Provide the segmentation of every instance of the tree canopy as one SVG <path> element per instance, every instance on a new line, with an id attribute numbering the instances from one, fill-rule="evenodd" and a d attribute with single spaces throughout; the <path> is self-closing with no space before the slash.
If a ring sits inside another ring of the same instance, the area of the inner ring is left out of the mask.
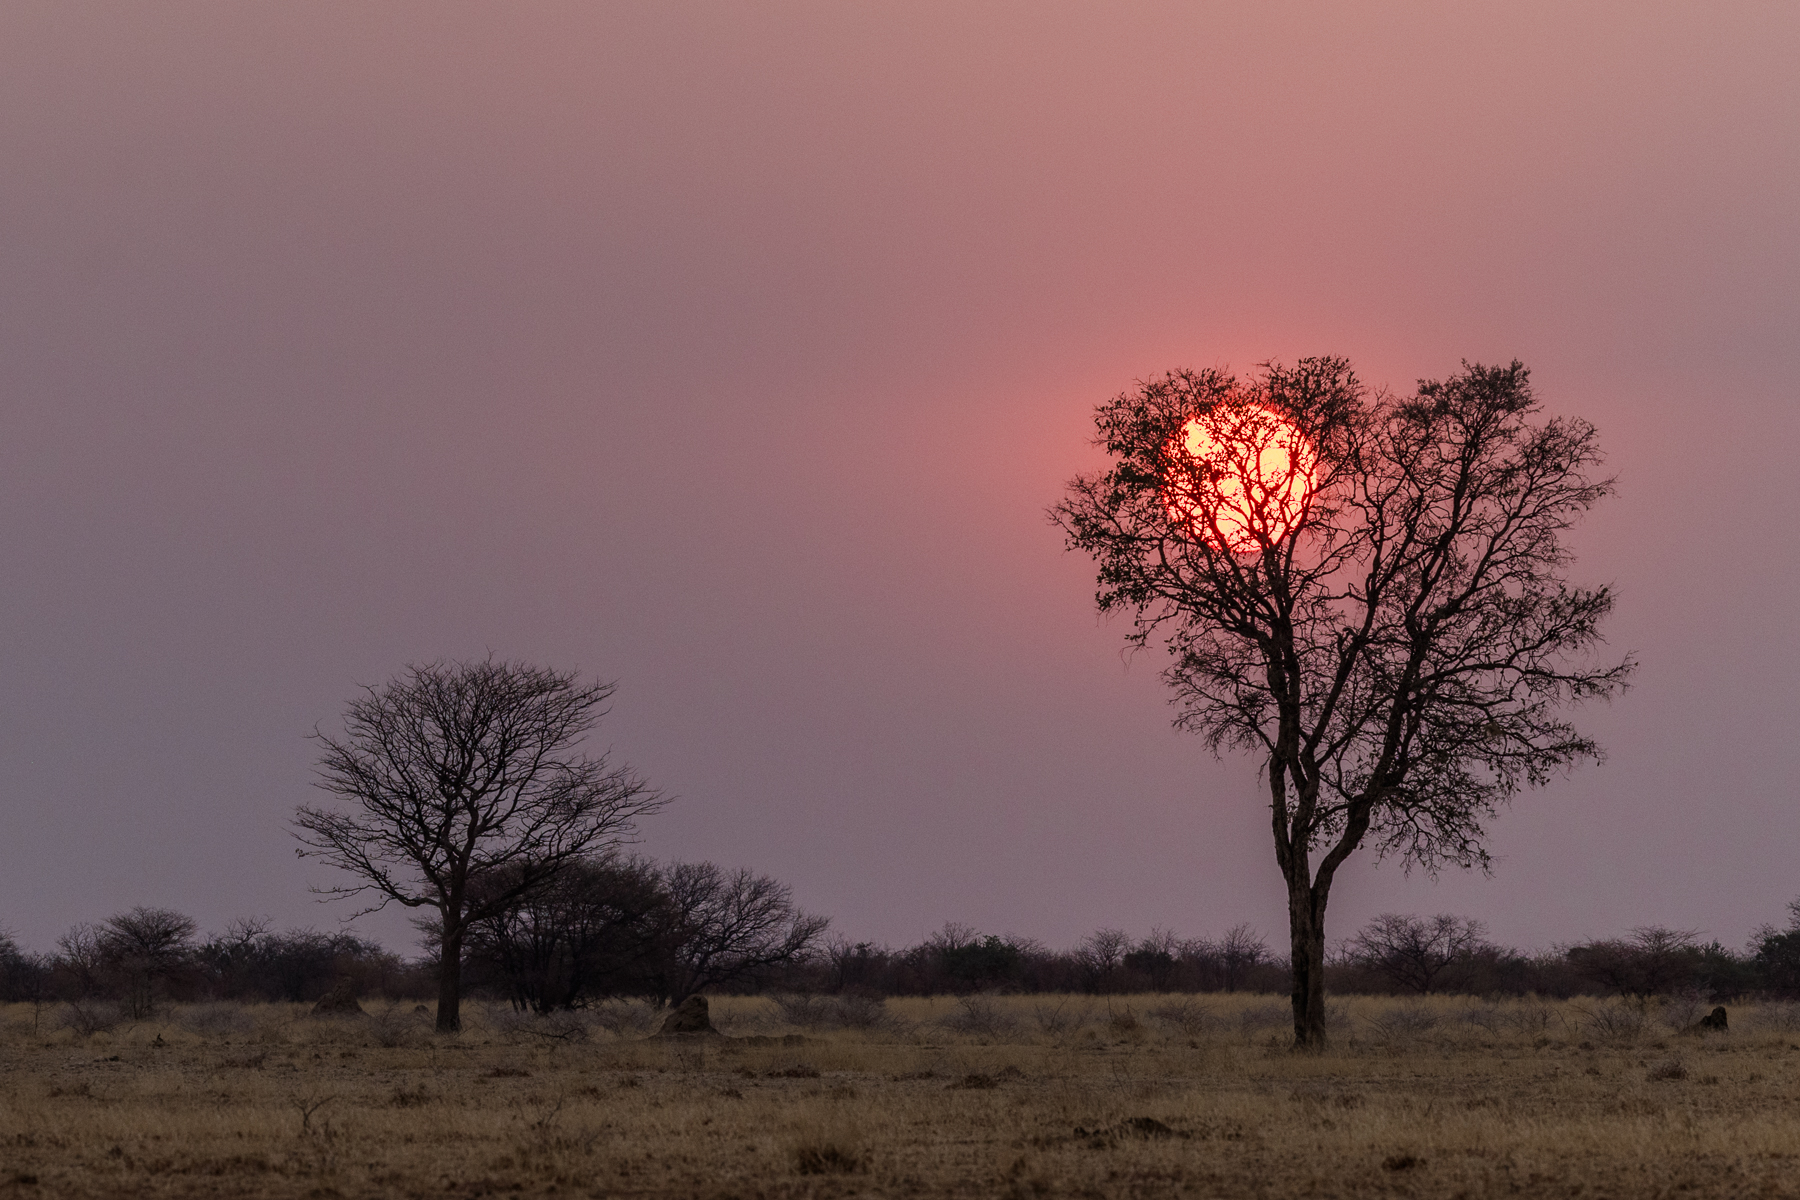
<path id="1" fill-rule="evenodd" d="M 1098 408 L 1096 441 L 1113 458 L 1110 469 L 1074 480 L 1051 517 L 1098 564 L 1098 608 L 1132 614 L 1134 644 L 1164 643 L 1179 726 L 1200 734 L 1216 753 L 1244 749 L 1263 759 L 1277 861 L 1289 885 L 1297 1042 L 1322 1043 L 1323 914 L 1335 872 L 1365 840 L 1426 870 L 1487 865 L 1487 823 L 1515 792 L 1601 754 L 1563 715 L 1567 704 L 1612 695 L 1627 682 L 1632 661 L 1594 662 L 1612 591 L 1569 583 L 1565 532 L 1613 486 L 1592 474 L 1601 461 L 1593 426 L 1576 418 L 1543 417 L 1523 365 L 1470 366 L 1446 381 L 1424 381 L 1407 397 L 1366 388 L 1342 358 L 1311 358 L 1241 379 L 1219 370 L 1170 372 Z"/>

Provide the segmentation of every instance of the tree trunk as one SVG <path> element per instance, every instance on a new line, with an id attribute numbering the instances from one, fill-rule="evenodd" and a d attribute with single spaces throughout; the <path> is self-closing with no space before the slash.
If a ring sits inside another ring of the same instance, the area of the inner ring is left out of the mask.
<path id="1" fill-rule="evenodd" d="M 435 1030 L 440 1034 L 460 1032 L 460 988 L 462 937 L 460 932 L 453 936 L 445 936 L 440 943 L 439 988 Z"/>
<path id="2" fill-rule="evenodd" d="M 1292 995 L 1296 1050 L 1321 1051 L 1326 1043 L 1323 964 L 1324 952 L 1324 926 L 1322 905 L 1315 904 L 1314 889 L 1304 880 L 1290 880 L 1290 912 Z"/>

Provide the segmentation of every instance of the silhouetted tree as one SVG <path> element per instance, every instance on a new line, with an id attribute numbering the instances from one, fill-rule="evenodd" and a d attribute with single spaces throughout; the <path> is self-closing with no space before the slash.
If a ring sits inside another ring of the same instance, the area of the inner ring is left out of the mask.
<path id="1" fill-rule="evenodd" d="M 1399 914 L 1383 914 L 1371 920 L 1351 940 L 1349 948 L 1353 960 L 1382 975 L 1402 990 L 1424 994 L 1443 989 L 1447 977 L 1459 967 L 1466 968 L 1484 946 L 1485 927 L 1478 921 L 1444 913 L 1430 918 Z"/>
<path id="2" fill-rule="evenodd" d="M 1244 989 L 1251 971 L 1269 961 L 1271 952 L 1262 937 L 1246 922 L 1232 927 L 1218 942 L 1196 941 L 1187 954 L 1197 962 L 1206 964 L 1217 978 L 1216 986 L 1227 993 Z"/>
<path id="3" fill-rule="evenodd" d="M 1102 928 L 1088 935 L 1073 953 L 1080 972 L 1083 990 L 1096 993 L 1106 989 L 1113 975 L 1123 963 L 1123 959 L 1131 944 L 1129 938 L 1121 929 Z"/>
<path id="4" fill-rule="evenodd" d="M 0 927 L 0 1002 L 28 1002 L 38 1007 L 48 997 L 51 963 L 41 956 L 23 950 L 8 931 Z"/>
<path id="5" fill-rule="evenodd" d="M 833 941 L 825 947 L 825 957 L 830 969 L 828 988 L 833 992 L 874 992 L 883 989 L 886 974 L 893 956 L 888 950 L 866 941 L 854 943 L 839 939 Z"/>
<path id="6" fill-rule="evenodd" d="M 9 931 L 0 926 L 0 1000 L 11 1001 L 20 998 L 15 996 L 12 981 L 27 957 Z"/>
<path id="7" fill-rule="evenodd" d="M 420 665 L 349 703 L 343 737 L 315 733 L 325 749 L 318 762 L 318 786 L 347 805 L 348 811 L 301 806 L 294 823 L 304 856 L 315 856 L 351 875 L 357 883 L 317 889 L 328 895 L 372 897 L 363 914 L 396 903 L 431 910 L 439 963 L 437 1031 L 459 1030 L 463 942 L 472 923 L 505 911 L 573 863 L 618 843 L 633 829 L 635 819 L 660 807 L 660 797 L 626 768 L 577 754 L 575 748 L 601 715 L 614 684 L 581 685 L 574 672 L 491 661 Z"/>
<path id="8" fill-rule="evenodd" d="M 1585 665 L 1614 596 L 1569 585 L 1562 534 L 1612 487 L 1586 473 L 1600 462 L 1593 426 L 1567 417 L 1540 420 L 1524 366 L 1475 367 L 1402 398 L 1366 390 L 1344 360 L 1321 357 L 1238 380 L 1218 370 L 1173 372 L 1099 407 L 1097 441 L 1114 459 L 1110 470 L 1076 479 L 1051 514 L 1071 544 L 1097 560 L 1099 609 L 1135 615 L 1134 645 L 1160 636 L 1175 660 L 1164 676 L 1175 691 L 1178 726 L 1202 734 L 1214 753 L 1244 749 L 1262 756 L 1278 865 L 1287 883 L 1296 1046 L 1322 1046 L 1325 911 L 1337 870 L 1365 841 L 1424 868 L 1487 866 L 1485 824 L 1515 792 L 1600 753 L 1559 715 L 1565 703 L 1610 695 L 1624 685 L 1633 664 Z"/>
<path id="9" fill-rule="evenodd" d="M 1179 943 L 1174 934 L 1164 929 L 1156 928 L 1123 956 L 1122 964 L 1125 970 L 1143 979 L 1153 991 L 1167 991 L 1176 971 Z"/>
<path id="10" fill-rule="evenodd" d="M 1786 931 L 1767 926 L 1760 929 L 1752 940 L 1753 962 L 1762 987 L 1786 997 L 1800 996 L 1800 898 L 1789 904 L 1790 922 Z"/>
<path id="11" fill-rule="evenodd" d="M 505 991 L 514 1006 L 543 1013 L 576 1007 L 596 997 L 647 994 L 655 990 L 653 979 L 662 955 L 679 949 L 665 944 L 680 927 L 657 865 L 637 858 L 606 858 L 579 861 L 547 883 L 524 894 L 515 904 L 492 911 L 471 924 L 467 946 L 470 962 Z M 503 874 L 498 882 L 507 887 L 511 881 Z"/>
<path id="12" fill-rule="evenodd" d="M 277 1000 L 293 1002 L 315 1001 L 340 982 L 349 980 L 358 992 L 393 983 L 405 968 L 398 957 L 375 943 L 344 931 L 326 933 L 308 928 L 276 932 L 265 918 L 236 919 L 223 931 L 209 937 L 194 953 L 207 978 L 207 986 L 219 998 Z"/>
<path id="13" fill-rule="evenodd" d="M 737 985 L 771 969 L 804 960 L 816 951 L 830 920 L 803 913 L 792 904 L 791 889 L 774 878 L 744 869 L 729 872 L 709 862 L 672 864 L 662 871 L 660 882 L 668 900 L 670 925 L 659 970 L 660 992 L 670 1004 L 702 990 Z"/>
<path id="14" fill-rule="evenodd" d="M 1567 948 L 1566 956 L 1582 975 L 1606 991 L 1639 998 L 1666 994 L 1694 985 L 1703 957 L 1696 930 L 1674 930 L 1659 926 L 1634 927 L 1628 938 L 1598 941 Z"/>
<path id="15" fill-rule="evenodd" d="M 110 918 L 99 927 L 97 951 L 102 971 L 110 976 L 131 1017 L 143 1018 L 153 1013 L 159 989 L 193 965 L 193 937 L 198 927 L 191 918 L 172 910 L 139 906 Z"/>
<path id="16" fill-rule="evenodd" d="M 941 943 L 934 948 L 937 969 L 946 977 L 952 990 L 962 992 L 1009 988 L 1019 981 L 1025 962 L 1025 949 L 1010 939 L 995 935 L 979 935 L 953 943 Z"/>
<path id="17" fill-rule="evenodd" d="M 105 994 L 109 990 L 103 946 L 103 932 L 100 926 L 89 922 L 79 922 L 57 938 L 55 964 L 57 989 L 63 1000 L 78 1001 Z"/>

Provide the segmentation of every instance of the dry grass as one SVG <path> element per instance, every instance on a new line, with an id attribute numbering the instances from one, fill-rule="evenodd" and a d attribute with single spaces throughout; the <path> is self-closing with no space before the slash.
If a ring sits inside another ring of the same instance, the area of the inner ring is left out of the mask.
<path id="1" fill-rule="evenodd" d="M 1334 1049 L 1313 1057 L 1287 1052 L 1283 1004 L 1268 996 L 894 1000 L 881 1011 L 755 999 L 714 1001 L 715 1021 L 732 1034 L 805 1034 L 804 1043 L 669 1043 L 640 1041 L 652 1014 L 630 1005 L 544 1022 L 477 1008 L 463 1036 L 438 1040 L 410 1005 L 382 1007 L 364 1019 L 314 1021 L 301 1008 L 206 1006 L 100 1030 L 83 1015 L 33 1026 L 29 1007 L 0 1008 L 0 1196 L 467 1196 L 505 1194 L 761 1197 L 908 1196 L 1727 1196 L 1800 1194 L 1800 1043 L 1791 1009 L 1733 1008 L 1730 1035 L 1678 1038 L 1662 1011 L 1623 1013 L 1617 1003 L 1337 1000 Z"/>

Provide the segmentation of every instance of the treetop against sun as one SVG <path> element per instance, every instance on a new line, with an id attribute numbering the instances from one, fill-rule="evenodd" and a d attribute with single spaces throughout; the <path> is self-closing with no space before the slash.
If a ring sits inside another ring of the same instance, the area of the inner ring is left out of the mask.
<path id="1" fill-rule="evenodd" d="M 1170 518 L 1191 537 L 1233 554 L 1251 553 L 1284 540 L 1300 526 L 1316 485 L 1317 454 L 1304 434 L 1287 415 L 1262 404 L 1239 401 L 1220 403 L 1187 420 L 1169 446 L 1170 467 L 1164 477 L 1163 490 Z"/>

